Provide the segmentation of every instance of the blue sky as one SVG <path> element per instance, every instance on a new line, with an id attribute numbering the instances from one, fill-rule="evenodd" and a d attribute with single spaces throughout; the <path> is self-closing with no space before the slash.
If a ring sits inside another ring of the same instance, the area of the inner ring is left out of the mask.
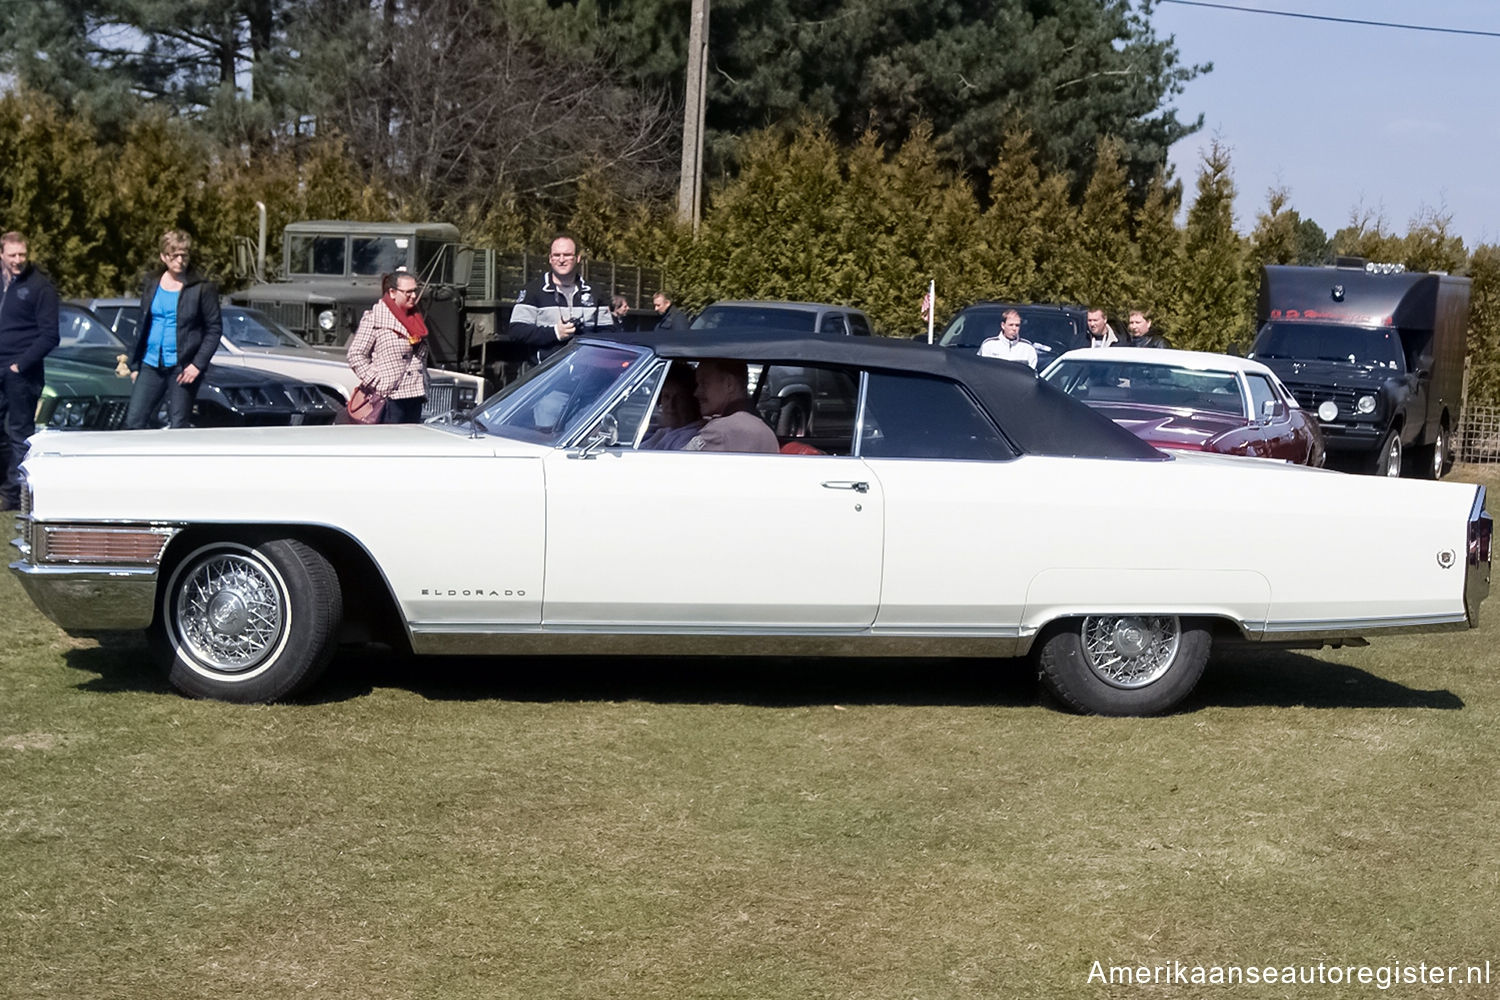
<path id="1" fill-rule="evenodd" d="M 1183 63 L 1213 62 L 1214 70 L 1189 83 L 1174 102 L 1182 119 L 1204 114 L 1204 130 L 1174 146 L 1169 156 L 1190 200 L 1203 150 L 1215 135 L 1229 148 L 1237 192 L 1235 222 L 1241 232 L 1250 232 L 1272 186 L 1287 187 L 1292 207 L 1330 233 L 1346 225 L 1356 207 L 1384 217 L 1388 229 L 1403 234 L 1415 214 L 1427 207 L 1452 215 L 1452 228 L 1471 250 L 1476 244 L 1500 242 L 1500 39 L 1353 25 L 1159 3 L 1151 18 L 1158 36 L 1174 35 Z M 1500 0 L 1215 0 L 1237 6 L 1500 33 Z"/>

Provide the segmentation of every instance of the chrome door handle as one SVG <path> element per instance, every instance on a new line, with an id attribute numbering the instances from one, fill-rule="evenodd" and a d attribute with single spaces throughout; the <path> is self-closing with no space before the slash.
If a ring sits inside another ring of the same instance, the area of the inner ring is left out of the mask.
<path id="1" fill-rule="evenodd" d="M 859 493 L 867 493 L 869 490 L 869 483 L 861 481 L 825 481 L 820 484 L 825 488 L 847 490 L 852 490 Z"/>

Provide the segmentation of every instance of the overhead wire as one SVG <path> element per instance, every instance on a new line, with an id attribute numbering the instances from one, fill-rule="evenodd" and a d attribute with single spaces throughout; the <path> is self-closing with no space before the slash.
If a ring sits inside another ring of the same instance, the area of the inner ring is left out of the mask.
<path id="1" fill-rule="evenodd" d="M 1185 6 L 1278 16 L 1346 24 L 1481 37 L 1500 38 L 1500 31 L 1490 31 L 1392 22 L 1253 7 L 1201 0 L 1157 0 L 1157 3 L 1167 3 Z"/>

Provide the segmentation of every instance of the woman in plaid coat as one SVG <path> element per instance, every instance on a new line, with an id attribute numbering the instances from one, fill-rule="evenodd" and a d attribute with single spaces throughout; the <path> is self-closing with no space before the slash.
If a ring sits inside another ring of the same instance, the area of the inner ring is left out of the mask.
<path id="1" fill-rule="evenodd" d="M 384 295 L 364 315 L 346 350 L 349 365 L 362 384 L 385 400 L 380 423 L 419 423 L 428 390 L 426 322 L 417 309 L 418 284 L 414 276 L 403 271 L 383 279 Z"/>

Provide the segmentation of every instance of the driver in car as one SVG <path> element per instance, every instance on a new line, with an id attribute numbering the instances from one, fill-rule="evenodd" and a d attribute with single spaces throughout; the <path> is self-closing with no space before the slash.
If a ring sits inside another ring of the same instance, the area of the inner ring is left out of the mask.
<path id="1" fill-rule="evenodd" d="M 685 445 L 684 450 L 761 453 L 779 453 L 780 446 L 776 435 L 755 411 L 748 397 L 748 372 L 746 362 L 722 359 L 707 359 L 697 364 L 695 397 L 707 421 Z"/>

